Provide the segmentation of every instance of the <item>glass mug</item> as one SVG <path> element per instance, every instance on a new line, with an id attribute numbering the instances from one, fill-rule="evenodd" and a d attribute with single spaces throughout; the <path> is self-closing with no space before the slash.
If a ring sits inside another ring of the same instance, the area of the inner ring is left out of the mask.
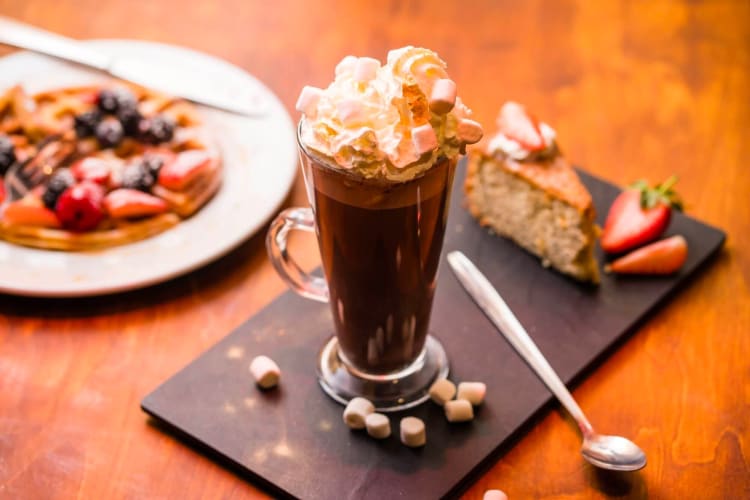
<path id="1" fill-rule="evenodd" d="M 402 182 L 363 178 L 308 152 L 301 140 L 298 129 L 298 144 L 302 170 L 311 208 L 290 208 L 281 212 L 271 224 L 266 241 L 269 257 L 280 275 L 294 291 L 306 298 L 330 303 L 335 333 L 318 355 L 317 370 L 320 384 L 332 398 L 344 404 L 357 395 L 371 400 L 379 411 L 394 411 L 414 406 L 429 398 L 428 389 L 434 381 L 447 376 L 448 363 L 445 351 L 437 340 L 428 333 L 428 329 L 457 158 L 439 158 L 431 168 L 414 179 Z M 287 252 L 287 233 L 294 229 L 316 232 L 325 279 L 305 273 Z"/>

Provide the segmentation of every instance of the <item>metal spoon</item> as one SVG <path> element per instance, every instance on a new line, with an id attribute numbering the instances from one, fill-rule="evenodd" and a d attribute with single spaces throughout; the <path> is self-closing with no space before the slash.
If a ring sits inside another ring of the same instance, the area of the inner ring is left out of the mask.
<path id="1" fill-rule="evenodd" d="M 646 464 L 646 455 L 636 444 L 623 437 L 597 434 L 570 393 L 502 298 L 486 278 L 462 252 L 455 251 L 448 254 L 447 259 L 458 279 L 482 310 L 568 411 L 576 421 L 583 435 L 582 454 L 587 461 L 600 468 L 619 471 L 633 471 L 643 468 Z"/>

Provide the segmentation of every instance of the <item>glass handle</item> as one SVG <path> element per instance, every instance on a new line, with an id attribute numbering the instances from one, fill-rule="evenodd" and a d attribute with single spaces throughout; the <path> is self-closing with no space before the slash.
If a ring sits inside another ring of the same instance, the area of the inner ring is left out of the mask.
<path id="1" fill-rule="evenodd" d="M 304 297 L 321 302 L 328 302 L 329 298 L 328 286 L 324 278 L 313 276 L 305 272 L 288 253 L 287 246 L 288 234 L 290 230 L 301 230 L 309 232 L 315 232 L 314 216 L 311 209 L 295 207 L 284 210 L 271 223 L 266 239 L 266 246 L 269 257 L 277 272 L 293 291 Z"/>

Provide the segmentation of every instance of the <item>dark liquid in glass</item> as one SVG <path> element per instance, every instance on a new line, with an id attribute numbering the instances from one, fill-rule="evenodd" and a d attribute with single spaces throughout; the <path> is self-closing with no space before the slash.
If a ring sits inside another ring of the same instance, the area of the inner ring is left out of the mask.
<path id="1" fill-rule="evenodd" d="M 356 368 L 370 373 L 383 374 L 403 369 L 415 360 L 424 347 L 436 283 L 436 277 L 444 235 L 455 161 L 442 160 L 421 176 L 413 180 L 400 183 L 387 183 L 359 178 L 313 163 L 306 175 L 312 175 L 312 195 L 323 267 L 330 291 L 330 303 L 340 348 L 347 361 Z"/>

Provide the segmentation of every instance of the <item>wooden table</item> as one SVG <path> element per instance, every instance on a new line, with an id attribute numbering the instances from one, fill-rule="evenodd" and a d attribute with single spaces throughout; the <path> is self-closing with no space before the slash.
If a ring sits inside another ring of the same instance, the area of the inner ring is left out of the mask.
<path id="1" fill-rule="evenodd" d="M 571 421 L 559 409 L 549 413 L 465 493 L 467 498 L 480 498 L 487 488 L 502 488 L 513 498 L 602 498 L 610 496 L 646 498 L 738 498 L 750 496 L 750 107 L 750 3 L 743 1 L 689 2 L 492 2 L 312 2 L 285 0 L 246 2 L 0 0 L 0 12 L 72 37 L 147 39 L 188 46 L 219 56 L 253 73 L 272 88 L 292 112 L 297 93 L 304 84 L 326 85 L 339 58 L 350 53 L 384 58 L 388 49 L 415 43 L 438 50 L 478 120 L 491 130 L 499 106 L 509 97 L 525 102 L 556 127 L 568 158 L 596 174 L 623 185 L 644 175 L 655 182 L 677 172 L 689 213 L 729 232 L 726 248 L 713 264 L 651 318 L 574 392 L 596 427 L 630 436 L 646 450 L 650 462 L 643 472 L 621 476 L 602 475 L 585 465 L 577 453 L 579 437 Z M 0 498 L 264 498 L 255 487 L 148 424 L 139 407 L 139 399 L 286 289 L 266 258 L 261 233 L 225 257 L 192 274 L 141 291 L 80 300 L 45 300 L 0 296 Z M 312 238 L 296 241 L 294 251 L 306 268 L 318 265 L 317 248 Z M 300 178 L 286 201 L 289 206 L 307 204 Z"/>

